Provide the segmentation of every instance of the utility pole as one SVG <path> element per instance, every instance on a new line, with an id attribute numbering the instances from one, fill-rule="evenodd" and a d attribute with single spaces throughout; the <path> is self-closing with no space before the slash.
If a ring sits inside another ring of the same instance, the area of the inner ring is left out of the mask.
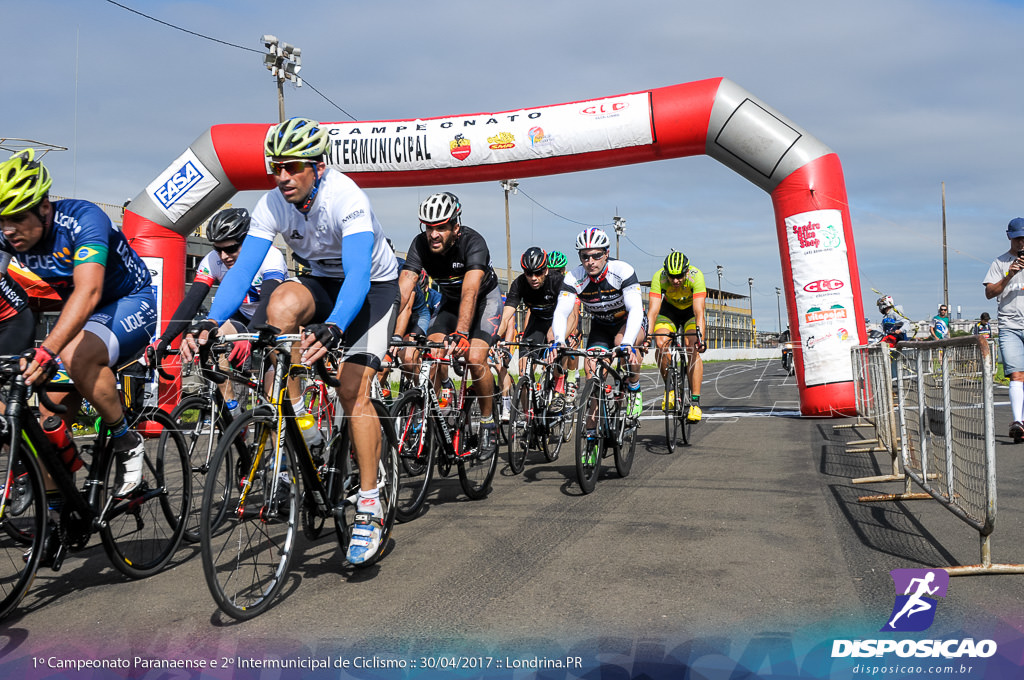
<path id="1" fill-rule="evenodd" d="M 616 237 L 616 259 L 619 259 L 619 242 L 620 238 L 624 233 L 626 220 L 617 215 L 616 214 L 613 218 L 614 229 Z"/>
<path id="2" fill-rule="evenodd" d="M 278 96 L 279 122 L 283 122 L 285 118 L 284 96 L 283 83 L 287 80 L 295 83 L 297 87 L 301 87 L 302 79 L 297 75 L 301 69 L 301 49 L 287 43 L 282 43 L 273 35 L 266 34 L 260 39 L 269 52 L 264 57 L 264 65 L 270 71 L 277 82 Z"/>
<path id="3" fill-rule="evenodd" d="M 945 188 L 945 183 L 941 182 L 942 198 L 942 233 L 943 255 L 943 290 L 944 292 L 943 303 L 949 310 L 948 285 L 948 271 L 947 248 L 947 234 L 946 211 Z"/>
<path id="4" fill-rule="evenodd" d="M 507 279 L 506 288 L 507 293 L 512 281 L 512 262 L 510 236 L 510 218 L 509 199 L 510 191 L 513 195 L 518 192 L 517 188 L 518 184 L 517 180 L 512 179 L 510 180 L 504 180 L 500 183 L 504 191 L 506 228 L 506 244 L 507 264 L 506 277 Z"/>

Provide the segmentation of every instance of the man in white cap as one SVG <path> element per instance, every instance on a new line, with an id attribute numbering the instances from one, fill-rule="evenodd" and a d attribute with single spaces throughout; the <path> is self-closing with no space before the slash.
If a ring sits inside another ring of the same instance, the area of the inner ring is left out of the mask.
<path id="1" fill-rule="evenodd" d="M 1024 268 L 1024 218 L 1018 217 L 1010 221 L 1006 232 L 1010 243 L 1009 250 L 993 261 L 983 282 L 987 299 L 996 298 L 998 303 L 998 341 L 1004 368 L 1004 375 L 1010 379 L 1009 394 L 1013 420 L 1008 431 L 1016 444 L 1024 440 L 1024 276 L 1017 276 Z"/>

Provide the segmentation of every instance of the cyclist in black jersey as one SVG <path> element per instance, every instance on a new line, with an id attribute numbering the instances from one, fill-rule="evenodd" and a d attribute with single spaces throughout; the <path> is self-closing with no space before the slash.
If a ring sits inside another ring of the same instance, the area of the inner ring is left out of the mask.
<path id="1" fill-rule="evenodd" d="M 491 265 L 487 244 L 479 232 L 461 224 L 461 204 L 454 194 L 445 192 L 431 195 L 418 207 L 422 232 L 413 239 L 399 278 L 403 308 L 413 293 L 422 269 L 435 281 L 442 294 L 442 302 L 428 329 L 428 339 L 435 342 L 444 341 L 447 347 L 447 356 L 466 357 L 476 396 L 480 399 L 481 431 L 480 460 L 489 460 L 496 451 L 497 444 L 492 402 L 494 387 L 487 361 L 490 348 L 496 341 L 501 310 L 501 299 L 497 277 Z M 407 329 L 396 327 L 395 332 L 400 335 Z"/>
<path id="2" fill-rule="evenodd" d="M 550 344 L 555 339 L 551 327 L 556 305 L 563 283 L 564 275 L 551 273 L 547 265 L 548 254 L 539 247 L 530 247 L 521 257 L 522 274 L 513 281 L 506 297 L 499 333 L 503 337 L 514 317 L 517 308 L 521 303 L 526 307 L 527 317 L 520 337 L 525 344 Z M 552 405 L 555 411 L 559 411 L 564 404 L 565 388 L 565 371 L 559 371 L 555 387 L 557 395 Z M 575 331 L 577 315 L 572 313 L 568 322 L 568 335 Z M 520 352 L 520 376 L 524 375 L 527 368 L 527 358 Z M 564 369 L 565 359 L 559 364 Z"/>

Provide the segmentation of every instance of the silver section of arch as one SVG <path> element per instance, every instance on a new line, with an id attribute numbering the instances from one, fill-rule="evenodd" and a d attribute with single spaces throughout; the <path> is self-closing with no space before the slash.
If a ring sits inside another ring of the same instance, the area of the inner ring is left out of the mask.
<path id="1" fill-rule="evenodd" d="M 730 80 L 723 78 L 715 98 L 709 123 L 706 145 L 706 154 L 722 163 L 770 194 L 781 181 L 794 171 L 817 158 L 833 152 L 813 136 Z"/>
<path id="2" fill-rule="evenodd" d="M 211 131 L 207 130 L 199 137 L 129 204 L 128 209 L 140 216 L 184 236 L 191 234 L 204 220 L 215 212 L 237 191 L 226 175 L 213 144 Z"/>

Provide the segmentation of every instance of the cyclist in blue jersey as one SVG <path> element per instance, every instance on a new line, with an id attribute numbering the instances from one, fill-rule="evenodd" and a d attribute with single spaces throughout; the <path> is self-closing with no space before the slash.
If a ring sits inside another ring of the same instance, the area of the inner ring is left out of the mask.
<path id="1" fill-rule="evenodd" d="M 52 180 L 46 168 L 34 158 L 34 149 L 25 149 L 0 165 L 0 250 L 14 257 L 20 265 L 50 285 L 62 297 L 63 307 L 57 323 L 22 368 L 28 384 L 42 382 L 55 372 L 58 355 L 74 382 L 78 392 L 94 406 L 113 435 L 113 447 L 120 463 L 117 496 L 127 495 L 141 482 L 144 447 L 140 436 L 129 429 L 118 394 L 116 378 L 111 368 L 142 350 L 155 332 L 157 315 L 155 294 L 149 271 L 123 235 L 97 205 L 83 200 L 49 200 L 48 193 Z M 72 419 L 77 411 L 77 403 L 69 403 L 65 419 Z M 66 402 L 74 402 L 77 397 L 63 396 Z"/>
<path id="2" fill-rule="evenodd" d="M 347 350 L 338 370 L 338 396 L 348 421 L 360 472 L 360 491 L 347 558 L 351 564 L 360 564 L 375 556 L 381 540 L 385 511 L 379 499 L 377 474 L 381 443 L 380 424 L 370 398 L 370 384 L 387 350 L 398 309 L 398 264 L 366 195 L 350 178 L 325 164 L 324 156 L 328 142 L 327 130 L 308 118 L 293 118 L 269 129 L 263 149 L 278 189 L 263 194 L 252 213 L 249 229 L 234 266 L 227 272 L 212 303 L 209 318 L 191 327 L 181 347 L 185 361 L 238 309 L 250 284 L 277 234 L 290 246 L 296 260 L 311 269 L 311 274 L 280 284 L 271 296 L 267 309 L 267 322 L 285 333 L 296 333 L 304 326 L 300 360 L 310 365 L 330 350 Z M 297 415 L 306 412 L 296 383 L 289 388 Z"/>

